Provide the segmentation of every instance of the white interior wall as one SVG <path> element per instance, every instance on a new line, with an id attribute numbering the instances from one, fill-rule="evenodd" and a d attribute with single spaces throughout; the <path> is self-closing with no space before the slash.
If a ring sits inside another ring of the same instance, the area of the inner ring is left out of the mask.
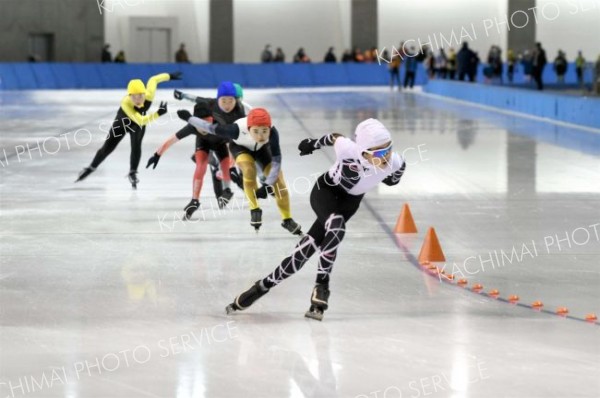
<path id="1" fill-rule="evenodd" d="M 559 49 L 563 50 L 570 61 L 574 61 L 578 50 L 582 50 L 584 57 L 590 62 L 595 61 L 600 54 L 600 0 L 537 0 L 538 16 L 538 22 L 536 26 L 536 36 L 546 50 L 548 59 L 553 60 L 556 56 Z"/>
<path id="2" fill-rule="evenodd" d="M 179 43 L 184 42 L 191 62 L 208 62 L 209 27 L 208 22 L 209 0 L 104 0 L 103 10 L 105 29 L 105 41 L 110 44 L 113 57 L 121 49 L 125 51 L 128 62 L 140 62 L 135 57 L 134 47 L 135 43 L 130 43 L 129 17 L 172 17 L 177 18 L 178 28 L 172 33 L 176 44 L 172 52 L 174 61 L 174 53 L 179 47 Z"/>
<path id="3" fill-rule="evenodd" d="M 286 62 L 291 62 L 293 56 L 300 47 L 304 48 L 308 56 L 315 62 L 321 62 L 329 46 L 335 47 L 335 52 L 339 59 L 345 48 L 350 47 L 350 0 L 234 0 L 234 61 L 239 62 L 260 62 L 260 55 L 266 44 L 271 44 L 273 52 L 277 47 L 281 47 L 286 55 Z"/>
<path id="4" fill-rule="evenodd" d="M 398 48 L 401 41 L 414 40 L 417 48 L 419 40 L 423 43 L 430 42 L 435 52 L 441 47 L 448 48 L 447 42 L 452 42 L 450 47 L 459 48 L 457 42 L 461 42 L 461 30 L 464 41 L 470 41 L 469 46 L 479 52 L 480 56 L 486 55 L 491 45 L 498 45 L 505 50 L 507 41 L 506 28 L 500 23 L 496 24 L 495 18 L 499 22 L 506 18 L 508 8 L 507 0 L 406 0 L 378 0 L 379 36 L 379 49 L 386 47 L 390 52 L 392 46 Z M 453 30 L 455 34 L 455 39 L 451 38 Z"/>
<path id="5" fill-rule="evenodd" d="M 350 0 L 234 0 L 234 58 L 236 62 L 258 62 L 263 46 L 268 43 L 274 48 L 281 46 L 290 62 L 297 49 L 302 46 L 313 61 L 320 61 L 329 46 L 335 46 L 338 57 L 350 45 Z M 431 42 L 434 48 L 442 46 L 442 37 L 455 43 L 451 36 L 454 30 L 456 41 L 465 38 L 484 57 L 492 43 L 506 49 L 507 25 L 501 22 L 507 20 L 507 0 L 474 1 L 470 0 L 378 0 L 379 48 L 398 46 L 401 40 L 412 39 L 423 43 Z M 207 62 L 209 39 L 209 0 L 103 0 L 106 42 L 110 43 L 113 56 L 121 49 L 130 55 L 135 44 L 129 42 L 128 18 L 132 16 L 165 16 L 178 18 L 178 30 L 172 34 L 185 44 L 192 62 Z M 537 0 L 538 19 L 536 25 L 537 39 L 543 43 L 551 60 L 559 48 L 563 49 L 571 61 L 580 48 L 588 60 L 595 60 L 600 53 L 600 0 Z"/>

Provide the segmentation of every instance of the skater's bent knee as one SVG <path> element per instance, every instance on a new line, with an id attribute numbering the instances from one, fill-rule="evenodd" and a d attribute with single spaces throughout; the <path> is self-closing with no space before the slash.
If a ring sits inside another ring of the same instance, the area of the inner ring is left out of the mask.
<path id="1" fill-rule="evenodd" d="M 333 213 L 329 217 L 325 223 L 325 228 L 326 230 L 339 229 L 344 229 L 345 227 L 345 220 L 343 216 L 342 215 Z"/>

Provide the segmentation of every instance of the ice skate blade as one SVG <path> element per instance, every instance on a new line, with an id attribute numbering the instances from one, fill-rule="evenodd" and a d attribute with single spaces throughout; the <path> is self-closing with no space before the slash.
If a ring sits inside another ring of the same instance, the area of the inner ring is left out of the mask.
<path id="1" fill-rule="evenodd" d="M 233 305 L 234 304 L 229 304 L 225 309 L 227 315 L 229 315 L 236 311 Z"/>
<path id="2" fill-rule="evenodd" d="M 310 311 L 310 310 L 305 313 L 305 317 L 307 318 L 314 319 L 320 321 L 324 320 L 323 319 L 324 313 L 320 312 Z"/>

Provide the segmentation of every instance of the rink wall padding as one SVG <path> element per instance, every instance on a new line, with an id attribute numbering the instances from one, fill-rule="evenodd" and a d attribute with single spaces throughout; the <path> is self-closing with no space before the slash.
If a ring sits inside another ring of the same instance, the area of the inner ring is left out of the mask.
<path id="1" fill-rule="evenodd" d="M 367 86 L 388 85 L 390 76 L 387 65 L 346 63 L 342 64 L 187 64 L 125 64 L 103 63 L 0 63 L 0 89 L 11 90 L 55 89 L 110 89 L 125 88 L 129 80 L 135 78 L 147 79 L 156 73 L 180 71 L 184 73 L 182 81 L 169 82 L 161 84 L 162 88 L 186 87 L 203 88 L 214 88 L 223 80 L 233 81 L 249 88 L 304 87 L 339 86 Z M 426 82 L 425 72 L 420 64 L 420 70 L 417 74 L 416 84 L 420 85 Z M 401 76 L 405 75 L 402 69 Z"/>
<path id="2" fill-rule="evenodd" d="M 600 129 L 600 99 L 549 92 L 542 92 L 522 89 L 440 80 L 431 80 L 422 88 L 425 92 L 492 107 L 504 110 L 524 113 L 530 115 L 583 126 Z"/>

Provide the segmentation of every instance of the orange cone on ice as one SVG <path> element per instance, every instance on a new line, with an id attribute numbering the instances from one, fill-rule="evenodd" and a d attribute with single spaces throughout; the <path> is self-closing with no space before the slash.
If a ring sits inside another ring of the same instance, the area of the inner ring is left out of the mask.
<path id="1" fill-rule="evenodd" d="M 417 229 L 410 210 L 408 204 L 404 204 L 401 211 L 394 229 L 394 233 L 398 234 L 403 233 L 417 233 Z"/>
<path id="2" fill-rule="evenodd" d="M 419 263 L 430 262 L 444 262 L 445 258 L 435 231 L 433 227 L 430 227 L 427 232 L 425 239 L 418 258 Z"/>

